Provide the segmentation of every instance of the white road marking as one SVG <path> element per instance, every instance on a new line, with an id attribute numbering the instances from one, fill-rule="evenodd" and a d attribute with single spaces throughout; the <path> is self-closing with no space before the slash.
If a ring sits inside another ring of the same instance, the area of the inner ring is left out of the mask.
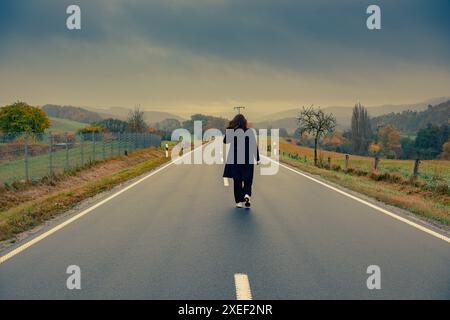
<path id="1" fill-rule="evenodd" d="M 225 188 L 226 187 L 230 186 L 229 185 L 229 181 L 228 178 L 224 177 L 223 180 Z"/>
<path id="2" fill-rule="evenodd" d="M 419 224 L 413 222 L 394 213 L 389 211 L 369 202 L 359 198 L 346 192 L 321 181 L 301 172 L 279 162 L 277 163 L 284 168 L 295 173 L 322 185 L 328 188 L 352 199 L 368 206 L 374 209 L 391 217 L 407 224 L 415 228 L 431 235 L 448 243 L 450 243 L 450 238 L 444 235 L 427 228 Z M 276 162 L 276 161 L 268 157 L 262 155 L 262 157 L 269 159 L 269 161 Z"/>
<path id="3" fill-rule="evenodd" d="M 234 275 L 234 276 L 236 292 L 236 299 L 239 300 L 252 300 L 252 295 L 249 280 L 247 274 L 238 273 Z"/>
<path id="4" fill-rule="evenodd" d="M 51 229 L 34 238 L 22 245 L 15 249 L 0 257 L 0 264 L 4 262 L 35 244 L 75 221 L 99 207 L 105 203 L 109 201 L 147 179 L 165 169 L 173 164 L 177 159 L 176 159 L 163 166 L 151 172 L 147 175 L 126 187 L 122 189 L 87 209 L 81 212 Z M 187 156 L 197 149 L 194 149 L 182 156 L 177 160 L 179 160 Z"/>

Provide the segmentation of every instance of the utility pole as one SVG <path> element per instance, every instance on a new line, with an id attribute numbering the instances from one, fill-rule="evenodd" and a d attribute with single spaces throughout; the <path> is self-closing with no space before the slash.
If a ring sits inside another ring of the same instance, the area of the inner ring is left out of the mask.
<path id="1" fill-rule="evenodd" d="M 239 107 L 234 107 L 234 109 L 238 111 L 238 114 L 242 113 L 240 111 L 241 109 L 245 109 L 245 107 L 243 106 L 237 106 Z"/>

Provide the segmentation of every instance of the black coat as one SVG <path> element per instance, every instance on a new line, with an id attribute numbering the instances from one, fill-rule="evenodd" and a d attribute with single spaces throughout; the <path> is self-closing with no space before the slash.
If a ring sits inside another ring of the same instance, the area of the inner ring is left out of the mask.
<path id="1" fill-rule="evenodd" d="M 250 148 L 250 143 L 256 144 L 256 135 L 255 139 L 247 137 L 245 139 L 245 163 L 238 163 L 238 152 L 242 152 L 244 150 L 238 150 L 238 146 L 237 137 L 234 137 L 233 141 L 227 141 L 225 134 L 224 141 L 225 144 L 230 143 L 230 149 L 227 161 L 225 165 L 223 176 L 224 177 L 248 181 L 253 179 L 254 166 L 255 160 L 260 161 L 259 151 L 258 147 L 254 145 L 253 148 Z M 232 156 L 235 159 L 231 159 Z"/>

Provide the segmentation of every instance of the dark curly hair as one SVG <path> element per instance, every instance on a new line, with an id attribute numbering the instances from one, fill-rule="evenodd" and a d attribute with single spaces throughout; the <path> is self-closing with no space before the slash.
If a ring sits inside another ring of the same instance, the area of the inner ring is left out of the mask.
<path id="1" fill-rule="evenodd" d="M 237 114 L 229 123 L 227 129 L 241 129 L 245 130 L 248 128 L 247 119 L 241 114 Z"/>

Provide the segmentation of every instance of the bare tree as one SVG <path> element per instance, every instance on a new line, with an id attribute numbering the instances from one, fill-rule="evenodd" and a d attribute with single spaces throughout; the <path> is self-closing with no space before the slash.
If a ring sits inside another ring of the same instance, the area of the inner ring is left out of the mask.
<path id="1" fill-rule="evenodd" d="M 133 132 L 145 132 L 149 126 L 145 123 L 144 118 L 144 112 L 139 109 L 141 108 L 137 107 L 136 106 L 134 110 L 129 112 L 127 123 L 128 121 L 128 124 L 129 130 Z"/>
<path id="2" fill-rule="evenodd" d="M 319 140 L 325 135 L 333 132 L 336 125 L 336 120 L 333 114 L 327 114 L 323 112 L 320 108 L 314 110 L 313 105 L 309 107 L 303 107 L 298 118 L 297 118 L 299 129 L 300 135 L 304 133 L 310 134 L 314 136 L 314 164 L 317 165 L 317 148 Z"/>

